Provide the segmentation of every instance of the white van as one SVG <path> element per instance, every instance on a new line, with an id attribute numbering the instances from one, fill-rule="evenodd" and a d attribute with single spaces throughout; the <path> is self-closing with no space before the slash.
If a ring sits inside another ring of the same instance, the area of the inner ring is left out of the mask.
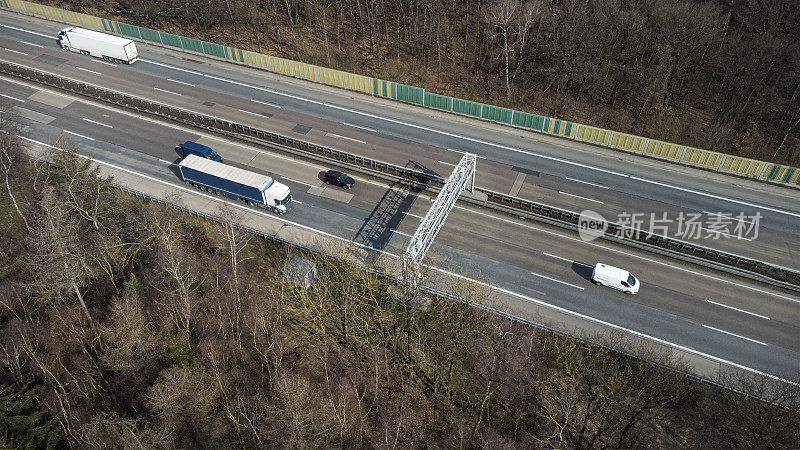
<path id="1" fill-rule="evenodd" d="M 592 281 L 597 284 L 620 290 L 628 294 L 636 294 L 639 290 L 640 286 L 640 282 L 632 275 L 628 271 L 601 263 L 597 263 L 592 272 Z"/>

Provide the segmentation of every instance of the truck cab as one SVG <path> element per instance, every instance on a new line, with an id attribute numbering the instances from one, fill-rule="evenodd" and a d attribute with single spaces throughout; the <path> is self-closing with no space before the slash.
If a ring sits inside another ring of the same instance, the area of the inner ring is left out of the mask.
<path id="1" fill-rule="evenodd" d="M 285 214 L 291 210 L 293 204 L 290 189 L 285 185 L 275 182 L 270 188 L 269 196 L 272 203 L 271 208 L 281 214 Z"/>
<path id="2" fill-rule="evenodd" d="M 65 49 L 69 45 L 64 41 L 68 38 L 66 32 L 69 28 L 65 29 L 62 29 L 58 34 L 58 43 L 61 48 Z"/>
<path id="3" fill-rule="evenodd" d="M 218 162 L 222 162 L 222 159 L 212 148 L 191 141 L 187 141 L 175 147 L 179 156 L 183 158 L 191 154 Z"/>

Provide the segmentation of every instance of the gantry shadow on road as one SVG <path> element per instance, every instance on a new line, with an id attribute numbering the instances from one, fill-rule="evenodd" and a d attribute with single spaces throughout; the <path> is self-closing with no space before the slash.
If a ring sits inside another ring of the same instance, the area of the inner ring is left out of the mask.
<path id="1" fill-rule="evenodd" d="M 400 223 L 405 217 L 404 212 L 409 212 L 422 189 L 410 188 L 404 184 L 396 182 L 390 185 L 355 235 L 353 241 L 373 248 L 377 250 L 382 250 L 386 247 Z M 430 174 L 436 173 L 416 161 L 409 161 L 404 167 L 414 170 Z M 417 224 L 416 217 L 410 216 Z M 368 265 L 374 261 L 365 261 Z M 367 258 L 373 259 L 374 255 Z"/>

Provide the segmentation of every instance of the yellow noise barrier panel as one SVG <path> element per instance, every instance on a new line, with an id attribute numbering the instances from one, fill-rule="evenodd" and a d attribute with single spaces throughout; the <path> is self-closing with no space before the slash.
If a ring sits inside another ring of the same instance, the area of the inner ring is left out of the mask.
<path id="1" fill-rule="evenodd" d="M 94 29 L 103 30 L 103 28 L 100 21 L 97 17 L 80 13 L 79 14 L 82 23 L 85 27 L 94 28 Z"/>
<path id="2" fill-rule="evenodd" d="M 269 59 L 267 55 L 262 54 L 250 51 L 245 51 L 247 60 L 250 65 L 260 67 L 265 69 L 270 70 Z"/>
<path id="3" fill-rule="evenodd" d="M 6 0 L 9 7 L 13 10 L 24 12 L 26 11 L 23 0 Z"/>
<path id="4" fill-rule="evenodd" d="M 768 178 L 776 164 L 731 155 L 654 140 L 648 142 L 646 138 L 585 125 L 572 124 L 570 138 L 620 149 L 675 161 L 681 160 L 685 163 L 758 178 L 763 174 L 763 178 Z M 376 87 L 375 95 L 390 97 L 390 83 L 364 76 L 267 55 L 245 50 L 246 60 L 250 65 L 263 68 L 278 73 L 360 92 L 371 94 L 373 81 Z M 101 19 L 94 16 L 20 0 L 4 0 L 10 9 L 90 28 L 104 30 Z M 564 135 L 569 122 L 550 119 L 547 132 Z M 792 167 L 782 166 L 772 179 L 782 181 Z M 800 180 L 800 170 L 795 170 L 788 183 L 797 184 Z M 229 59 L 239 60 L 238 54 L 231 57 L 232 48 L 225 48 Z M 112 25 L 116 25 L 111 20 L 107 22 Z"/>
<path id="5" fill-rule="evenodd" d="M 696 148 L 688 147 L 682 162 L 708 168 L 717 169 L 720 165 L 724 156 L 722 153 L 714 152 Z"/>
<path id="6" fill-rule="evenodd" d="M 300 78 L 316 82 L 318 81 L 317 66 L 305 63 L 294 61 L 294 77 Z"/>
<path id="7" fill-rule="evenodd" d="M 328 85 L 339 87 L 343 87 L 342 75 L 341 71 L 323 67 L 317 67 L 319 75 L 319 82 Z"/>
<path id="8" fill-rule="evenodd" d="M 647 139 L 642 137 L 628 134 L 615 132 L 611 138 L 611 142 L 610 146 L 624 150 L 639 153 L 643 152 L 647 143 Z"/>
<path id="9" fill-rule="evenodd" d="M 607 145 L 612 131 L 585 125 L 581 125 L 576 135 L 576 139 L 595 143 L 603 145 Z"/>
<path id="10" fill-rule="evenodd" d="M 294 76 L 294 73 L 292 65 L 292 61 L 287 59 L 271 56 L 271 70 L 274 72 L 290 76 Z"/>
<path id="11" fill-rule="evenodd" d="M 44 16 L 44 12 L 41 5 L 35 3 L 29 2 L 24 2 L 25 8 L 28 12 L 34 15 L 43 16 Z"/>
<path id="12" fill-rule="evenodd" d="M 61 9 L 48 6 L 42 6 L 43 12 L 46 17 L 57 21 L 61 21 L 62 19 L 61 13 Z"/>
<path id="13" fill-rule="evenodd" d="M 675 161 L 679 161 L 683 153 L 684 146 L 679 145 L 657 140 L 650 140 L 646 150 L 645 154 L 656 157 Z"/>
<path id="14" fill-rule="evenodd" d="M 722 165 L 721 170 L 734 173 L 755 177 L 759 176 L 764 168 L 765 163 L 760 161 L 741 157 L 728 155 Z"/>
<path id="15" fill-rule="evenodd" d="M 80 18 L 79 14 L 75 12 L 66 10 L 62 10 L 63 19 L 68 23 L 76 25 L 81 25 Z"/>
<path id="16" fill-rule="evenodd" d="M 361 75 L 344 72 L 342 72 L 343 81 L 343 85 L 345 89 L 347 89 L 362 92 L 369 94 L 370 90 L 371 78 Z"/>

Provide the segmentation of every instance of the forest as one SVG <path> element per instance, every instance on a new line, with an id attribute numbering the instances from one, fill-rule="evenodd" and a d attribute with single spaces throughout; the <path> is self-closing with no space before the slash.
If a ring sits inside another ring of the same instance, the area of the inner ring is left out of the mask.
<path id="1" fill-rule="evenodd" d="M 227 448 L 414 447 L 479 448 L 800 448 L 800 388 L 755 375 L 732 375 L 722 381 L 736 391 L 688 378 L 685 363 L 647 346 L 611 336 L 619 353 L 588 339 L 573 339 L 492 315 L 462 302 L 433 297 L 427 310 L 410 308 L 392 298 L 390 281 L 330 257 L 306 253 L 247 233 L 236 225 L 242 218 L 224 203 L 216 213 L 224 222 L 207 222 L 172 207 L 125 195 L 65 139 L 60 139 L 61 151 L 31 161 L 7 110 L 0 114 L 0 448 Z M 307 291 L 283 279 L 283 266 L 290 257 L 299 254 L 317 263 L 319 277 Z M 464 284 L 462 298 L 479 303 L 486 292 Z M 178 194 L 166 200 L 180 205 Z"/>
<path id="2" fill-rule="evenodd" d="M 115 0 L 92 2 L 85 0 L 42 0 L 43 3 L 210 41 L 426 88 L 428 91 L 731 154 L 800 166 L 800 8 L 794 0 L 250 0 Z"/>

